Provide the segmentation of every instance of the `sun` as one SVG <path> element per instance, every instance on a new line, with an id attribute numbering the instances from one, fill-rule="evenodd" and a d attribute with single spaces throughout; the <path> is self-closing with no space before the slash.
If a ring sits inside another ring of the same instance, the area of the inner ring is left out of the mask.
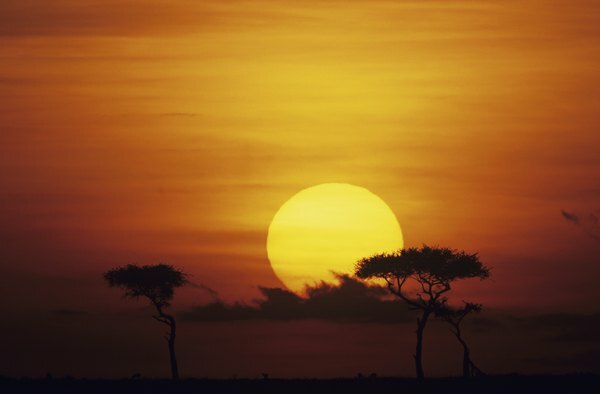
<path id="1" fill-rule="evenodd" d="M 267 241 L 267 254 L 275 273 L 288 289 L 299 293 L 303 291 L 306 285 L 335 279 L 332 272 L 351 274 L 358 259 L 377 253 L 394 251 L 403 248 L 403 239 L 400 226 L 395 215 L 388 205 L 378 196 L 364 188 L 349 184 L 337 183 L 327 183 L 310 187 L 300 191 L 283 204 L 275 215 L 269 227 Z"/>

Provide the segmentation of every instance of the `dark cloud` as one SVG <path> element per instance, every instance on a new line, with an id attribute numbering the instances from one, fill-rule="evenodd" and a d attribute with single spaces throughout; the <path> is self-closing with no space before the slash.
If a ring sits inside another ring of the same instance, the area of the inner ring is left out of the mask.
<path id="1" fill-rule="evenodd" d="M 574 223 L 577 224 L 579 223 L 579 217 L 576 215 L 572 213 L 567 212 L 563 210 L 561 210 L 561 213 L 565 219 Z"/>
<path id="2" fill-rule="evenodd" d="M 592 315 L 580 314 L 556 313 L 554 314 L 547 314 L 535 316 L 530 318 L 529 325 L 537 328 L 550 330 L 550 334 L 547 338 L 548 341 L 565 342 L 563 341 L 576 342 L 591 342 L 600 343 L 600 313 L 590 314 Z"/>
<path id="3" fill-rule="evenodd" d="M 256 301 L 253 305 L 237 303 L 229 305 L 216 301 L 206 305 L 196 307 L 182 314 L 182 319 L 190 321 L 281 320 L 292 320 L 315 319 L 340 322 L 400 323 L 413 321 L 413 315 L 401 301 L 384 299 L 388 292 L 380 287 L 368 285 L 360 281 L 345 275 L 338 275 L 339 284 L 322 283 L 316 286 L 308 288 L 306 297 L 301 297 L 292 292 L 279 288 L 259 288 L 264 298 Z"/>
<path id="4" fill-rule="evenodd" d="M 567 343 L 570 345 L 588 345 L 595 346 L 600 344 L 600 312 L 590 313 L 579 313 L 558 312 L 554 313 L 550 313 L 530 315 L 513 315 L 497 316 L 497 319 L 506 325 L 509 330 L 516 330 L 520 332 L 533 332 L 545 345 Z"/>
<path id="5" fill-rule="evenodd" d="M 476 316 L 469 318 L 466 323 L 470 329 L 474 332 L 481 333 L 487 333 L 493 331 L 506 329 L 506 323 L 497 318 L 495 318 Z"/>
<path id="6" fill-rule="evenodd" d="M 562 210 L 561 213 L 563 217 L 568 221 L 580 227 L 587 235 L 596 240 L 600 240 L 600 212 L 597 211 L 592 213 L 584 214 L 578 214 L 569 212 Z"/>
<path id="7" fill-rule="evenodd" d="M 190 280 L 188 280 L 188 285 L 195 288 L 202 290 L 203 290 L 208 293 L 215 302 L 219 302 L 220 299 L 217 291 L 201 283 L 196 283 Z"/>
<path id="8" fill-rule="evenodd" d="M 87 312 L 82 310 L 70 309 L 58 309 L 51 311 L 51 313 L 56 316 L 74 317 L 83 316 L 87 315 Z"/>

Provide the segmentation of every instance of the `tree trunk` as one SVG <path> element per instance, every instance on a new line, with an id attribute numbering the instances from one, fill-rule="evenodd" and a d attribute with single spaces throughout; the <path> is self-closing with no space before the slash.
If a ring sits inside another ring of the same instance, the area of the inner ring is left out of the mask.
<path id="1" fill-rule="evenodd" d="M 471 368 L 470 353 L 466 343 L 461 340 L 461 342 L 463 345 L 463 378 L 467 378 L 471 377 Z"/>
<path id="2" fill-rule="evenodd" d="M 464 349 L 463 360 L 463 377 L 468 378 L 472 377 L 471 376 L 470 365 L 471 365 L 469 357 L 469 352 L 467 348 Z"/>
<path id="3" fill-rule="evenodd" d="M 460 329 L 457 325 L 454 333 L 457 339 L 463 347 L 463 378 L 467 378 L 471 377 L 471 368 L 470 351 L 466 342 L 462 338 Z"/>
<path id="4" fill-rule="evenodd" d="M 169 321 L 170 331 L 169 335 L 167 339 L 169 351 L 170 359 L 170 363 L 172 378 L 174 380 L 179 380 L 179 374 L 178 367 L 175 350 L 176 328 L 176 323 L 173 317 L 168 315 L 164 315 Z"/>
<path id="5" fill-rule="evenodd" d="M 417 336 L 417 340 L 415 356 L 415 360 L 416 374 L 418 379 L 421 380 L 424 378 L 424 373 L 422 363 L 423 336 L 425 327 L 430 313 L 430 311 L 426 309 L 420 319 L 417 319 L 417 330 L 416 332 Z"/>
<path id="6" fill-rule="evenodd" d="M 156 320 L 168 326 L 170 329 L 165 338 L 167 341 L 170 359 L 170 366 L 172 378 L 174 380 L 179 380 L 179 374 L 175 350 L 176 328 L 176 322 L 174 317 L 163 312 L 161 305 L 155 302 L 154 304 L 158 313 L 158 316 L 153 316 Z"/>

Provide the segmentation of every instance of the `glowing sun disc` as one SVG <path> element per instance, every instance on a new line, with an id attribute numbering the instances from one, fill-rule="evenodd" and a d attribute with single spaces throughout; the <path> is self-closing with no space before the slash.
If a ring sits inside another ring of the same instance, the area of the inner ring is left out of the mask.
<path id="1" fill-rule="evenodd" d="M 310 187 L 300 191 L 283 204 L 275 215 L 268 230 L 267 245 L 268 258 L 277 277 L 292 291 L 301 292 L 307 284 L 313 284 L 323 281 L 333 281 L 334 277 L 332 272 L 351 274 L 358 259 L 377 253 L 396 251 L 404 246 L 400 226 L 394 213 L 381 198 L 364 188 L 348 184 L 336 183 L 328 183 Z"/>

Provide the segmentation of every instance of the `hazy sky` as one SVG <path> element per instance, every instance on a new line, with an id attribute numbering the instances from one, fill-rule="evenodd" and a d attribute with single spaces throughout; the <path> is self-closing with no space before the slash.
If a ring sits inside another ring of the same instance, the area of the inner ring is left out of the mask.
<path id="1" fill-rule="evenodd" d="M 111 267 L 131 262 L 148 264 L 166 261 L 192 274 L 193 280 L 217 290 L 221 300 L 250 302 L 260 296 L 257 286 L 281 287 L 265 256 L 267 226 L 280 205 L 302 188 L 325 182 L 344 182 L 366 187 L 386 201 L 398 217 L 407 247 L 439 243 L 477 253 L 493 270 L 491 281 L 458 286 L 457 295 L 484 302 L 491 310 L 594 313 L 599 303 L 600 201 L 600 8 L 595 1 L 261 1 L 3 0 L 0 5 L 0 261 L 2 312 L 20 316 L 31 333 L 22 343 L 46 330 L 47 344 L 61 337 L 52 310 L 80 311 L 117 336 L 119 328 L 114 322 L 142 305 L 120 301 L 117 291 L 105 288 L 100 273 Z M 175 301 L 179 311 L 210 301 L 210 294 L 194 288 L 184 290 Z M 27 367 L 35 352 L 20 364 L 10 366 L 10 374 L 45 373 L 44 366 Z M 316 323 L 323 343 L 341 327 L 334 324 Z M 287 322 L 290 335 L 303 346 L 302 328 Z M 187 329 L 188 342 L 206 341 L 205 333 Z M 276 323 L 252 326 L 255 332 L 277 332 Z M 234 375 L 224 367 L 209 369 L 214 376 Z M 80 341 L 103 335 L 81 329 Z M 365 344 L 357 354 L 378 355 Z M 229 332 L 207 324 L 206 333 Z M 291 338 L 285 354 L 295 358 Z M 412 350 L 412 338 L 408 337 L 407 360 Z M 298 374 L 319 375 L 305 368 Z M 238 373 L 250 373 L 249 363 Z"/>

